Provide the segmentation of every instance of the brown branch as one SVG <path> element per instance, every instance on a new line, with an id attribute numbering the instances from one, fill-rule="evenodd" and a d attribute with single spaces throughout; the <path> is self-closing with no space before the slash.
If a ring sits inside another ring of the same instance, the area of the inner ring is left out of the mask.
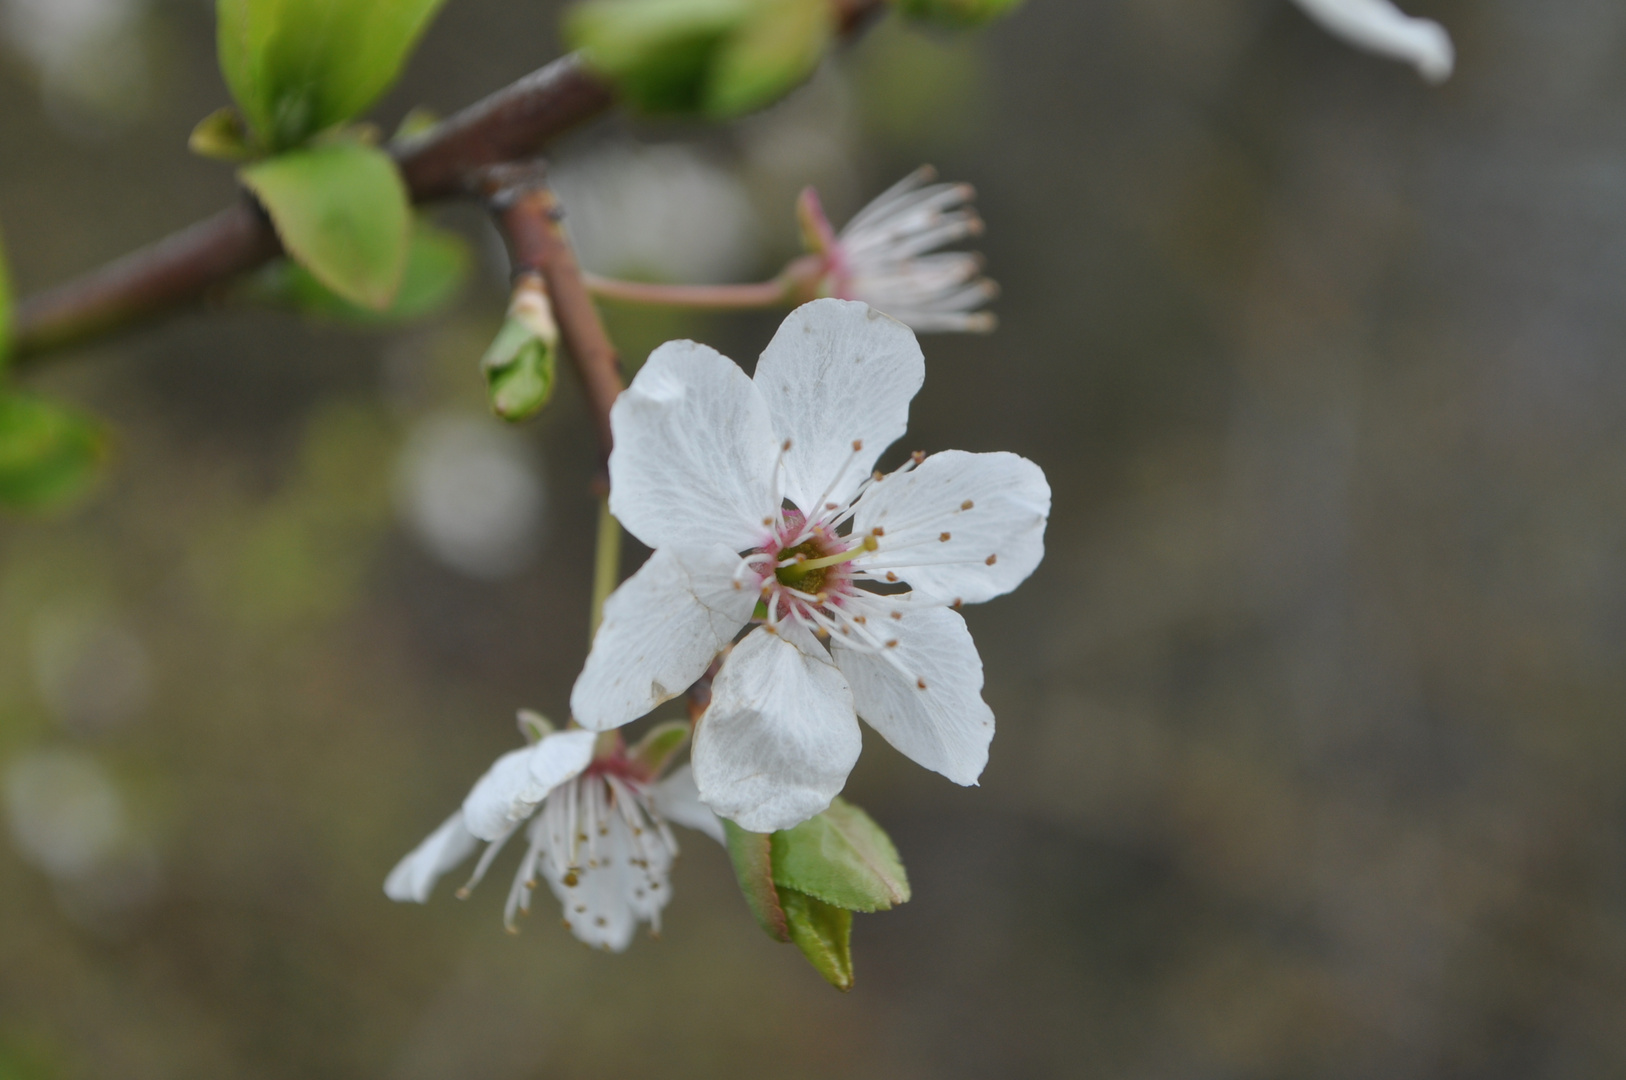
<path id="1" fill-rule="evenodd" d="M 483 186 L 507 240 L 516 273 L 533 272 L 542 277 L 567 356 L 580 379 L 596 429 L 602 455 L 607 459 L 613 444 L 609 415 L 614 401 L 624 387 L 618 356 L 586 285 L 573 250 L 559 223 L 563 216 L 556 197 L 543 181 L 541 165 L 496 165 L 484 171 Z"/>
<path id="2" fill-rule="evenodd" d="M 22 302 L 16 310 L 13 346 L 18 359 L 84 340 L 200 300 L 227 281 L 274 258 L 282 249 L 268 218 L 246 195 L 243 201 L 172 236 Z M 615 102 L 612 89 L 570 54 L 496 92 L 423 133 L 392 148 L 415 203 L 466 195 L 472 178 L 489 165 L 534 157 L 554 138 L 606 111 Z M 885 6 L 885 0 L 831 0 L 841 33 L 850 37 Z"/>

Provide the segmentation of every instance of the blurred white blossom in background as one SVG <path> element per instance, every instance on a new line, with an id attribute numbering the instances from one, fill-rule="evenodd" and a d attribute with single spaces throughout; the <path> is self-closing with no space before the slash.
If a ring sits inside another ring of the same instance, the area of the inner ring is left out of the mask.
<path id="1" fill-rule="evenodd" d="M 552 182 L 566 211 L 565 223 L 586 267 L 601 274 L 676 282 L 724 281 L 750 271 L 758 255 L 758 221 L 747 191 L 734 175 L 687 146 L 615 144 L 563 162 L 553 171 Z"/>
<path id="2" fill-rule="evenodd" d="M 60 722 L 78 736 L 94 735 L 117 728 L 136 718 L 146 707 L 150 691 L 151 665 L 146 649 L 129 628 L 91 609 L 67 605 L 48 608 L 35 618 L 31 636 L 31 662 L 36 685 L 44 702 Z"/>
<path id="3" fill-rule="evenodd" d="M 531 563 L 541 542 L 547 498 L 543 478 L 535 463 L 535 451 L 523 437 L 478 414 L 439 413 L 416 423 L 398 459 L 396 493 L 400 516 L 426 550 L 446 566 L 471 577 L 493 580 L 513 575 Z"/>
<path id="4" fill-rule="evenodd" d="M 7 764 L 2 782 L 7 822 L 16 849 L 29 861 L 54 878 L 73 879 L 87 875 L 114 853 L 126 836 L 125 806 L 111 777 L 93 756 L 71 749 L 41 749 L 23 753 Z"/>
<path id="5" fill-rule="evenodd" d="M 1451 39 L 1443 27 L 1431 20 L 1408 16 L 1387 0 L 1295 0 L 1304 11 L 1327 30 L 1359 48 L 1409 63 L 1429 82 L 1438 83 L 1448 78 L 1454 68 L 1454 51 Z"/>
<path id="6" fill-rule="evenodd" d="M 83 136 L 99 135 L 108 125 L 118 125 L 138 118 L 150 103 L 150 66 L 139 32 L 148 8 L 147 0 L 0 0 L 0 29 L 11 46 L 37 69 L 48 114 L 66 133 Z"/>

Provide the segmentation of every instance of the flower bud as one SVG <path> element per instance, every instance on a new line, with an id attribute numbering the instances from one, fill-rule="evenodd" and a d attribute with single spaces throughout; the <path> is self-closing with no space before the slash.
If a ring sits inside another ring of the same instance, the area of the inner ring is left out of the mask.
<path id="1" fill-rule="evenodd" d="M 547 404 L 553 391 L 559 335 L 540 276 L 528 273 L 517 283 L 506 320 L 480 362 L 486 375 L 492 409 L 496 415 L 512 423 L 533 417 Z"/>

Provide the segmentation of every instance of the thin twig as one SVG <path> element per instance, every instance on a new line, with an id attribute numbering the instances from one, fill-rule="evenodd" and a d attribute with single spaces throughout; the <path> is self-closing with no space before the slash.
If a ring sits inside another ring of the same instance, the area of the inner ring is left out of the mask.
<path id="1" fill-rule="evenodd" d="M 20 303 L 15 314 L 13 349 L 20 361 L 149 319 L 203 299 L 224 283 L 273 259 L 282 249 L 268 218 L 245 194 L 243 201 L 178 233 Z M 466 195 L 471 177 L 489 165 L 534 157 L 555 137 L 605 112 L 616 100 L 612 89 L 573 54 L 561 58 L 472 105 L 425 132 L 392 148 L 414 202 L 428 202 Z M 840 32 L 850 37 L 886 5 L 885 0 L 832 0 Z"/>

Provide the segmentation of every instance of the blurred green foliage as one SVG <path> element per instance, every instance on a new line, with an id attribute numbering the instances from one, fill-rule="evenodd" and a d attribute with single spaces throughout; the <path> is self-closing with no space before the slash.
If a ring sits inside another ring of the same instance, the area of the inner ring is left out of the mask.
<path id="1" fill-rule="evenodd" d="M 445 309 L 457 298 L 469 275 L 472 258 L 467 242 L 460 235 L 418 218 L 414 225 L 401 282 L 390 305 L 382 312 L 350 302 L 322 284 L 311 272 L 292 260 L 279 261 L 253 277 L 242 290 L 249 299 L 289 307 L 315 317 L 364 326 L 390 326 L 422 318 Z"/>
<path id="2" fill-rule="evenodd" d="M 771 103 L 805 80 L 817 65 L 829 43 L 833 29 L 829 0 L 588 0 L 569 11 L 564 25 L 567 38 L 593 68 L 608 77 L 635 108 L 652 113 L 692 114 L 718 119 L 736 116 Z"/>
<path id="3" fill-rule="evenodd" d="M 0 373 L 4 372 L 11 348 L 12 301 L 9 269 L 7 264 L 3 234 L 0 234 Z"/>
<path id="4" fill-rule="evenodd" d="M 406 188 L 391 158 L 378 148 L 349 140 L 339 140 L 291 151 L 242 168 L 239 177 L 269 211 L 286 250 L 322 284 L 351 303 L 383 313 L 395 299 L 407 267 L 412 234 L 412 217 Z"/>
<path id="5" fill-rule="evenodd" d="M 294 147 L 316 133 L 357 117 L 395 82 L 418 40 L 444 0 L 216 0 L 218 60 L 226 82 L 262 148 L 273 151 Z"/>
<path id="6" fill-rule="evenodd" d="M 909 17 L 960 28 L 976 27 L 1011 13 L 1022 4 L 1024 0 L 892 0 L 899 10 Z"/>
<path id="7" fill-rule="evenodd" d="M 40 398 L 0 390 L 0 505 L 16 509 L 36 510 L 58 505 L 84 493 L 96 479 L 107 452 L 106 439 L 97 423 L 81 414 Z"/>

